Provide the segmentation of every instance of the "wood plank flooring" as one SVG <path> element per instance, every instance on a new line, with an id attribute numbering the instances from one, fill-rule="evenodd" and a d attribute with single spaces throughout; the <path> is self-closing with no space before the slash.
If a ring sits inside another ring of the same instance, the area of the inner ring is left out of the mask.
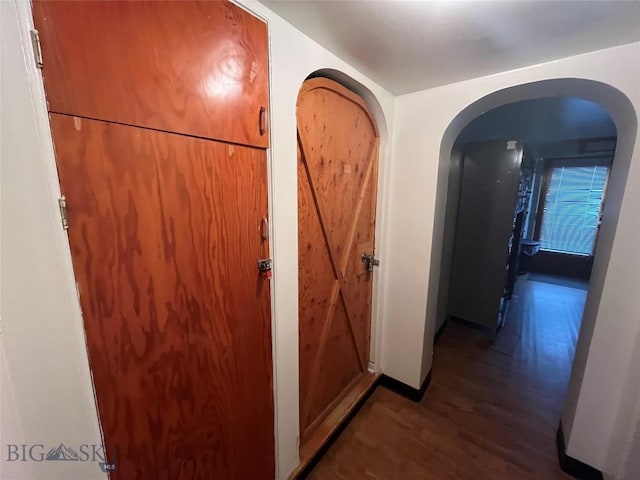
<path id="1" fill-rule="evenodd" d="M 497 343 L 491 345 L 485 332 L 451 322 L 436 345 L 431 384 L 423 400 L 418 405 L 380 386 L 307 478 L 313 479 L 366 480 L 396 479 L 473 480 L 570 480 L 558 467 L 555 445 L 555 435 L 567 385 L 587 288 L 553 279 L 519 277 L 505 327 L 498 335 Z"/>
<path id="2" fill-rule="evenodd" d="M 308 465 L 312 462 L 326 444 L 330 442 L 332 436 L 337 435 L 337 432 L 352 413 L 363 402 L 365 397 L 375 388 L 380 374 L 367 373 L 357 380 L 356 384 L 348 386 L 346 395 L 341 395 L 341 399 L 337 405 L 331 407 L 331 411 L 324 419 L 304 443 L 300 446 L 299 455 L 299 465 L 289 477 L 291 479 L 298 478 L 300 474 L 306 470 Z"/>

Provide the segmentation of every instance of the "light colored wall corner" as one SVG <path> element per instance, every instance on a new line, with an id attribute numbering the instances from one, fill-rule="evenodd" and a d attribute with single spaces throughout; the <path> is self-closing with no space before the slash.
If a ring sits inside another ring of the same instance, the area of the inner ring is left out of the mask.
<path id="1" fill-rule="evenodd" d="M 606 457 L 614 435 L 616 420 L 624 394 L 625 381 L 632 366 L 631 361 L 640 319 L 640 297 L 629 293 L 640 283 L 640 244 L 637 240 L 640 230 L 640 218 L 636 209 L 640 202 L 640 148 L 636 136 L 638 132 L 637 117 L 624 119 L 614 117 L 618 131 L 618 144 L 610 176 L 604 213 L 587 300 L 563 417 L 563 421 L 567 434 L 567 453 L 605 471 L 609 468 Z M 632 102 L 636 112 L 640 112 L 640 94 L 637 84 L 640 73 L 628 79 L 634 87 L 624 90 Z M 600 299 L 591 294 L 591 290 L 601 288 Z M 628 168 L 627 182 L 619 172 Z M 599 261 L 608 254 L 603 250 L 610 246 L 607 262 Z M 613 215 L 616 210 L 620 212 L 615 225 Z M 631 163 L 626 165 L 621 159 L 631 157 Z M 636 138 L 635 144 L 622 140 Z M 636 56 L 640 49 L 635 49 Z"/>
<path id="2" fill-rule="evenodd" d="M 382 339 L 386 331 L 393 328 L 393 322 L 381 312 L 385 305 L 386 279 L 388 275 L 387 216 L 390 201 L 389 184 L 395 100 L 391 94 L 309 38 L 259 2 L 250 0 L 236 2 L 262 18 L 269 24 L 270 48 L 270 115 L 271 129 L 270 166 L 270 193 L 272 237 L 271 245 L 274 262 L 273 299 L 273 320 L 276 420 L 276 434 L 278 478 L 285 479 L 298 463 L 299 414 L 298 348 L 297 181 L 296 127 L 296 102 L 299 89 L 307 76 L 318 71 L 328 72 L 357 92 L 366 100 L 376 116 L 381 133 L 381 139 L 376 236 L 377 250 L 382 264 L 374 284 L 374 302 L 372 338 L 372 357 L 376 363 L 376 368 L 384 370 L 386 359 L 385 345 Z"/>
<path id="3" fill-rule="evenodd" d="M 622 398 L 619 405 L 616 421 L 609 444 L 608 453 L 604 470 L 606 473 L 610 473 L 612 478 L 617 478 L 621 480 L 635 480 L 640 478 L 640 376 L 637 371 L 637 367 L 640 363 L 640 325 L 639 327 L 634 350 L 630 358 L 630 364 L 627 368 L 628 372 Z M 640 318 L 640 310 L 637 317 Z"/>
<path id="4" fill-rule="evenodd" d="M 430 265 L 441 263 L 434 240 L 438 178 L 443 179 L 438 167 L 443 135 L 458 113 L 478 99 L 504 88 L 552 78 L 587 78 L 612 85 L 630 97 L 637 112 L 640 108 L 639 69 L 640 42 L 437 88 L 396 98 L 291 26 L 258 2 L 244 0 L 241 4 L 268 20 L 270 32 L 271 102 L 270 195 L 275 276 L 273 285 L 277 456 L 281 480 L 297 465 L 298 409 L 297 177 L 295 127 L 295 105 L 299 87 L 309 73 L 326 68 L 342 72 L 362 87 L 362 94 L 375 98 L 387 123 L 387 141 L 381 152 L 377 237 L 382 266 L 375 288 L 377 343 L 374 353 L 384 372 L 416 388 L 430 367 L 435 320 L 430 272 Z M 9 407 L 18 414 L 9 435 L 21 435 L 21 441 L 80 442 L 100 436 L 67 240 L 60 228 L 56 200 L 59 194 L 44 100 L 25 29 L 30 17 L 28 2 L 1 2 L 2 14 L 2 293 L 1 312 L 2 324 L 3 415 Z M 638 267 L 632 262 L 638 252 L 638 182 L 635 176 L 619 199 L 622 208 L 610 261 L 601 266 L 602 296 L 590 302 L 593 337 L 575 357 L 578 366 L 568 398 L 568 453 L 597 467 L 606 463 L 602 439 L 610 440 L 631 359 L 630 322 L 638 321 L 637 297 L 628 288 L 638 284 Z M 33 471 L 33 479 L 73 479 L 65 464 L 60 471 Z M 638 175 L 640 152 L 635 148 L 630 175 Z M 104 478 L 97 468 L 74 478 Z M 25 478 L 4 469 L 2 478 Z M 2 422 L 3 439 L 7 439 L 7 422 Z"/>
<path id="5" fill-rule="evenodd" d="M 28 35 L 31 14 L 28 2 L 2 2 L 2 228 L 3 412 L 16 412 L 10 433 L 7 422 L 2 423 L 3 440 L 21 433 L 19 441 L 100 443 L 100 432 L 90 376 L 79 305 L 77 300 L 68 244 L 60 225 L 56 202 L 59 191 L 44 97 L 38 71 L 34 67 Z M 270 203 L 273 235 L 274 278 L 273 282 L 276 426 L 278 477 L 285 479 L 298 463 L 298 429 L 297 230 L 297 188 L 295 107 L 298 90 L 307 76 L 317 70 L 330 69 L 341 72 L 353 80 L 353 88 L 375 105 L 371 105 L 385 123 L 387 138 L 381 146 L 377 236 L 381 259 L 385 263 L 385 221 L 390 154 L 389 142 L 393 129 L 394 97 L 383 89 L 302 34 L 258 2 L 247 1 L 240 3 L 269 22 L 271 69 L 271 94 Z M 105 478 L 96 466 L 75 476 L 68 469 L 71 463 L 64 462 L 44 472 L 35 468 L 33 479 Z M 384 278 L 382 273 L 376 284 L 375 301 L 381 306 Z M 3 479 L 23 478 L 22 474 L 3 468 Z M 373 353 L 380 365 L 381 346 L 378 333 Z M 384 327 L 380 313 L 376 311 L 376 327 L 380 332 Z"/>
<path id="6" fill-rule="evenodd" d="M 31 14 L 29 2 L 0 2 L 2 82 L 0 98 L 1 104 L 1 258 L 2 376 L 2 432 L 3 450 L 0 465 L 3 480 L 107 479 L 96 462 L 10 462 L 6 444 L 43 445 L 32 450 L 35 456 L 61 443 L 76 449 L 83 444 L 102 444 L 89 369 L 81 316 L 75 287 L 67 238 L 61 227 L 57 201 L 59 190 L 40 72 L 36 69 L 30 43 Z"/>
<path id="7" fill-rule="evenodd" d="M 640 452 L 640 419 L 638 419 L 635 424 L 634 429 L 634 433 L 631 438 L 631 442 L 628 449 L 625 461 L 622 465 L 620 476 L 616 478 L 620 480 L 637 480 L 640 476 L 640 455 L 637 453 Z"/>
<path id="8" fill-rule="evenodd" d="M 611 369 L 626 368 L 631 347 L 628 335 L 632 328 L 635 296 L 629 294 L 629 286 L 638 284 L 638 269 L 634 259 L 640 247 L 637 242 L 640 229 L 637 222 L 638 186 L 635 180 L 640 157 L 632 125 L 613 113 L 628 109 L 640 111 L 639 65 L 640 43 L 634 43 L 401 96 L 396 99 L 389 229 L 389 270 L 384 317 L 393 318 L 397 328 L 385 335 L 386 351 L 396 377 L 417 388 L 421 375 L 431 367 L 433 327 L 426 326 L 425 321 L 435 322 L 436 316 L 424 314 L 433 310 L 429 272 L 432 266 L 438 267 L 437 249 L 444 227 L 436 208 L 440 161 L 448 161 L 453 140 L 448 143 L 442 139 L 451 130 L 459 132 L 464 125 L 454 125 L 465 120 L 459 114 L 472 104 L 477 115 L 496 105 L 486 104 L 493 95 L 501 94 L 503 102 L 522 100 L 522 91 L 511 87 L 526 86 L 526 99 L 548 95 L 544 82 L 567 79 L 556 91 L 556 95 L 576 96 L 595 101 L 605 107 L 616 121 L 619 138 L 626 138 L 626 145 L 619 145 L 614 166 L 617 185 L 609 192 L 607 226 L 603 223 L 599 245 L 612 253 L 597 255 L 592 280 L 597 287 L 589 295 L 570 388 L 564 415 L 569 454 L 598 468 L 603 466 L 605 449 L 601 442 L 609 437 L 623 383 L 620 376 L 610 374 Z M 599 96 L 588 90 L 586 84 L 600 88 L 606 93 Z M 577 94 L 573 86 L 576 81 L 581 85 Z M 574 423 L 581 426 L 572 433 Z M 438 111 L 437 116 L 424 114 Z M 415 364 L 422 365 L 416 372 Z M 629 178 L 625 191 L 625 178 Z"/>
<path id="9" fill-rule="evenodd" d="M 437 189 L 434 225 L 442 225 L 443 229 L 434 229 L 433 234 L 428 285 L 426 318 L 423 341 L 425 346 L 432 344 L 435 335 L 445 322 L 448 316 L 449 285 L 451 275 L 454 250 L 455 230 L 457 222 L 457 214 L 461 184 L 461 173 L 463 153 L 460 145 L 454 144 L 449 162 L 439 162 L 438 169 L 438 185 L 443 187 Z M 433 349 L 429 352 L 426 347 L 422 355 L 421 378 L 421 384 L 431 370 L 433 354 Z"/>

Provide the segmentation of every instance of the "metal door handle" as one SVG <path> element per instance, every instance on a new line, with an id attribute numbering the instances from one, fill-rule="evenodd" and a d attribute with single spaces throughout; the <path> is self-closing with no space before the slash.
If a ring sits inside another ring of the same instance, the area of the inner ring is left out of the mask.
<path id="1" fill-rule="evenodd" d="M 258 269 L 260 273 L 263 278 L 272 279 L 272 267 L 273 263 L 271 258 L 266 258 L 264 259 L 260 259 L 257 263 Z"/>
<path id="2" fill-rule="evenodd" d="M 375 253 L 370 254 L 364 253 L 361 256 L 361 260 L 366 266 L 367 271 L 372 272 L 373 272 L 374 268 L 380 265 L 380 260 L 375 258 Z"/>

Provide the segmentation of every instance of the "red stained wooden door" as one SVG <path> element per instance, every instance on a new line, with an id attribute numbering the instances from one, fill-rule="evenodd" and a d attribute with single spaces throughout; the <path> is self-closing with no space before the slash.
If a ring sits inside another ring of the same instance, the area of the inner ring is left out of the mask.
<path id="1" fill-rule="evenodd" d="M 218 50 L 226 48 L 233 59 L 255 49 L 266 52 L 266 29 L 249 14 L 226 2 L 35 2 L 34 14 L 41 38 L 45 64 L 43 70 L 61 189 L 67 199 L 70 247 L 79 292 L 99 413 L 109 460 L 117 464 L 112 480 L 273 479 L 275 474 L 270 302 L 269 281 L 257 272 L 257 260 L 270 255 L 265 226 L 267 203 L 265 139 L 245 122 L 263 91 L 266 100 L 266 71 L 245 78 Z M 229 69 L 242 80 L 260 82 L 262 86 L 242 101 L 230 94 L 218 97 L 203 89 L 208 72 Z M 254 45 L 254 32 L 264 32 L 261 46 Z"/>
<path id="2" fill-rule="evenodd" d="M 266 24 L 228 1 L 35 1 L 34 6 L 35 25 L 41 34 L 45 85 L 50 111 L 228 141 L 245 145 L 268 146 L 265 115 L 260 112 L 268 107 L 268 49 Z"/>
<path id="3" fill-rule="evenodd" d="M 299 94 L 297 108 L 298 152 L 299 292 L 300 427 L 303 442 L 312 434 L 333 409 L 368 372 L 371 313 L 372 275 L 360 258 L 363 253 L 372 254 L 374 247 L 374 238 L 378 152 L 378 134 L 374 118 L 362 99 L 336 82 L 323 78 L 316 78 L 305 82 Z"/>
<path id="4" fill-rule="evenodd" d="M 50 115 L 60 179 L 68 204 L 69 238 L 82 309 L 93 376 L 105 443 L 111 447 L 110 458 L 119 464 L 111 479 L 271 479 L 274 473 L 274 453 L 269 283 L 256 273 L 256 260 L 268 254 L 268 246 L 261 233 L 262 218 L 267 215 L 265 150 L 55 114 Z"/>

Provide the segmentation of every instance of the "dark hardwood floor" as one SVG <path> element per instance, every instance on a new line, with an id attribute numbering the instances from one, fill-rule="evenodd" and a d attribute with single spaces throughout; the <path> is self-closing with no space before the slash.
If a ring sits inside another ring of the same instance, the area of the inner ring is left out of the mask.
<path id="1" fill-rule="evenodd" d="M 533 275 L 532 278 L 520 277 L 512 300 L 505 327 L 499 334 L 495 343 L 491 345 L 485 332 L 455 323 L 449 324 L 436 345 L 432 373 L 432 383 L 419 405 L 380 386 L 309 475 L 310 480 L 331 479 L 349 480 L 366 479 L 536 480 L 571 479 L 558 468 L 555 437 L 569 375 L 586 293 L 586 285 Z"/>

